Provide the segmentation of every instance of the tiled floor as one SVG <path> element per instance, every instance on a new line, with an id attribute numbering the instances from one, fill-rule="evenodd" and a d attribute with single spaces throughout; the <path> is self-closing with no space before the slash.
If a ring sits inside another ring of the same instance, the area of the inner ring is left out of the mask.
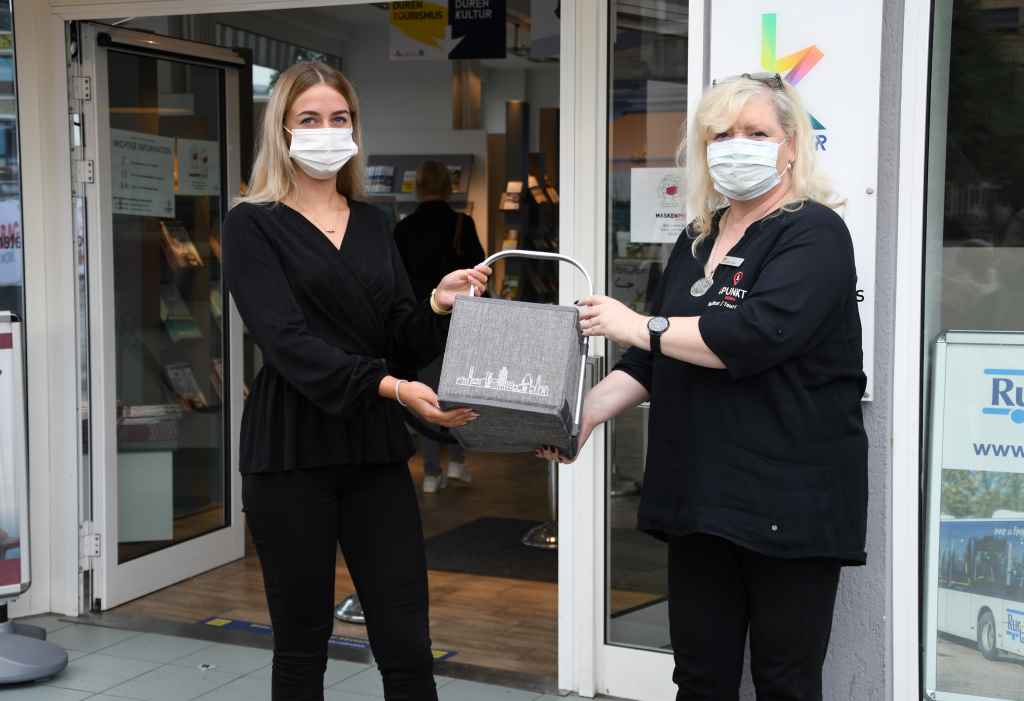
<path id="1" fill-rule="evenodd" d="M 265 650 L 155 634 L 133 632 L 64 622 L 55 617 L 45 616 L 24 621 L 47 628 L 50 641 L 66 649 L 70 660 L 68 668 L 56 678 L 32 685 L 0 688 L 0 701 L 192 701 L 270 701 L 270 673 L 271 653 Z M 325 700 L 330 701 L 371 701 L 384 697 L 380 677 L 375 667 L 330 659 L 325 679 Z M 556 701 L 558 697 L 466 681 L 437 678 L 440 701 Z"/>

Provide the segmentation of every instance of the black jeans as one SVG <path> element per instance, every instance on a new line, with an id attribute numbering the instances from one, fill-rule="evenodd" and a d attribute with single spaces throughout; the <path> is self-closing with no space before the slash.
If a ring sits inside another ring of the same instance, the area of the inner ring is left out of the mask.
<path id="1" fill-rule="evenodd" d="M 669 540 L 669 608 L 671 641 L 674 649 L 675 671 L 673 678 L 678 687 L 677 701 L 737 701 L 746 641 L 749 629 L 752 673 L 758 701 L 822 701 L 822 669 L 829 642 L 840 567 L 836 560 L 814 559 L 789 560 L 767 557 L 711 535 L 690 535 Z"/>
<path id="2" fill-rule="evenodd" d="M 249 475 L 243 478 L 243 501 L 248 523 L 260 559 L 274 635 L 272 701 L 322 701 L 328 642 L 333 627 L 336 551 L 339 544 L 364 610 L 371 647 L 383 678 L 386 699 L 397 701 L 437 701 L 429 633 L 427 576 L 422 525 L 412 479 L 405 464 L 340 467 Z"/>

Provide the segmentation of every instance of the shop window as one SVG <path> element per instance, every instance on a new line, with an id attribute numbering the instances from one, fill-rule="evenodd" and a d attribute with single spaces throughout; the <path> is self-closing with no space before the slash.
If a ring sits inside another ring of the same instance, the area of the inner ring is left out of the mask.
<path id="1" fill-rule="evenodd" d="M 931 562 L 925 584 L 936 627 L 928 632 L 929 691 L 963 694 L 963 698 L 1019 699 L 1024 683 L 1024 667 L 999 662 L 1024 651 L 1024 476 L 1011 460 L 1024 448 L 1024 403 L 1013 389 L 1024 384 L 1024 189 L 1024 51 L 1023 0 L 996 3 L 983 0 L 938 0 L 934 5 L 930 103 L 928 130 L 928 190 L 924 257 L 923 420 L 929 493 L 929 542 L 938 541 L 937 562 Z M 961 411 L 966 421 L 950 422 L 952 411 Z"/>

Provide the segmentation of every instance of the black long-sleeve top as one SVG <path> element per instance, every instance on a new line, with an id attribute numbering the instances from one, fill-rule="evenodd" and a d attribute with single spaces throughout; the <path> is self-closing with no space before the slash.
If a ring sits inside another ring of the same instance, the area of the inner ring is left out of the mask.
<path id="1" fill-rule="evenodd" d="M 245 323 L 263 353 L 265 365 L 255 377 L 242 419 L 240 464 L 242 474 L 354 464 L 372 464 L 406 461 L 414 451 L 398 403 L 378 396 L 378 386 L 393 365 L 423 367 L 443 351 L 448 318 L 433 314 L 428 300 L 416 301 L 383 213 L 368 204 L 352 201 L 348 226 L 340 249 L 298 212 L 283 204 L 264 205 L 240 204 L 230 211 L 223 226 L 223 259 L 226 284 Z"/>
<path id="2" fill-rule="evenodd" d="M 396 225 L 394 235 L 397 246 L 409 275 L 414 292 L 418 298 L 426 298 L 442 277 L 452 271 L 471 268 L 483 262 L 485 255 L 471 217 L 457 212 L 444 201 L 428 201 L 420 204 L 416 210 Z"/>
<path id="3" fill-rule="evenodd" d="M 865 385 L 852 239 L 843 221 L 835 212 L 816 202 L 806 202 L 798 211 L 783 212 L 754 223 L 730 252 L 733 265 L 718 265 L 712 287 L 701 297 L 691 295 L 691 285 L 701 277 L 714 237 L 704 240 L 695 259 L 686 233 L 675 246 L 653 302 L 653 313 L 667 317 L 700 317 L 699 328 L 704 341 L 728 369 L 710 369 L 637 349 L 627 351 L 618 367 L 638 380 L 652 394 L 645 482 L 638 519 L 640 528 L 661 536 L 708 533 L 771 556 L 788 558 L 825 557 L 856 565 L 864 562 L 867 496 L 867 440 L 860 407 Z"/>

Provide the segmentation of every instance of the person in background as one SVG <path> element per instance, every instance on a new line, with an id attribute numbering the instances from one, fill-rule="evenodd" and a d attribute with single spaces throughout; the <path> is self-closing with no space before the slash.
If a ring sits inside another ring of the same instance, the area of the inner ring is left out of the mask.
<path id="1" fill-rule="evenodd" d="M 421 517 L 407 461 L 414 452 L 406 430 L 403 406 L 427 422 L 451 428 L 474 420 L 474 412 L 462 408 L 442 411 L 431 387 L 394 377 L 395 364 L 423 367 L 442 352 L 455 295 L 486 287 L 489 271 L 484 265 L 439 276 L 426 295 L 413 292 L 382 212 L 361 200 L 364 180 L 359 105 L 353 86 L 339 71 L 320 62 L 296 63 L 280 75 L 267 107 L 249 189 L 223 222 L 223 260 L 226 283 L 244 321 L 266 359 L 243 410 L 240 444 L 243 508 L 261 564 L 274 638 L 272 701 L 323 701 L 329 636 L 332 632 L 337 550 L 340 546 L 364 610 L 372 653 L 382 676 L 384 697 L 390 701 L 437 701 L 429 627 L 427 570 Z"/>
<path id="2" fill-rule="evenodd" d="M 775 74 L 748 74 L 716 82 L 704 95 L 692 120 L 687 180 L 694 219 L 675 246 L 647 317 L 601 295 L 582 301 L 581 326 L 586 336 L 603 336 L 628 349 L 618 366 L 588 394 L 583 411 L 580 446 L 598 425 L 643 402 L 651 400 L 646 476 L 637 522 L 640 528 L 668 542 L 669 623 L 679 701 L 737 701 L 748 634 L 752 677 L 760 701 L 822 701 L 822 667 L 827 653 L 841 566 L 865 564 L 868 444 L 860 404 L 866 387 L 853 246 L 849 230 L 834 208 L 840 205 L 817 165 L 810 119 L 795 90 Z M 550 458 L 559 456 L 548 449 L 539 452 Z"/>
<path id="3" fill-rule="evenodd" d="M 416 181 L 416 194 L 420 203 L 415 211 L 398 223 L 394 231 L 395 240 L 417 298 L 426 298 L 438 280 L 453 271 L 470 268 L 480 263 L 485 257 L 472 217 L 455 211 L 448 203 L 453 187 L 447 166 L 439 161 L 427 160 L 418 167 Z M 446 486 L 449 479 L 471 483 L 471 474 L 465 462 L 464 450 L 456 443 L 449 444 L 447 472 L 441 469 L 441 443 L 429 437 L 421 435 L 420 443 L 424 466 L 423 492 L 435 493 Z M 443 355 L 419 372 L 419 380 L 436 391 L 439 384 Z"/>

